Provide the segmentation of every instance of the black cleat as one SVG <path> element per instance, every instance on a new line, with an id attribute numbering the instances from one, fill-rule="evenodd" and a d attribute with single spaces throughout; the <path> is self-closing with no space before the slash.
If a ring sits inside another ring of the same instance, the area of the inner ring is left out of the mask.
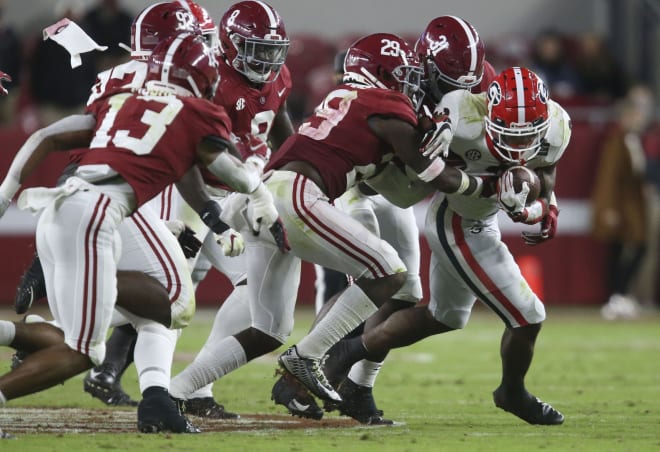
<path id="1" fill-rule="evenodd" d="M 206 397 L 202 398 L 194 398 L 183 401 L 184 407 L 183 411 L 187 414 L 206 418 L 217 419 L 236 419 L 240 418 L 239 414 L 226 411 L 223 405 L 219 404 L 211 397 Z"/>
<path id="2" fill-rule="evenodd" d="M 114 372 L 104 366 L 100 366 L 92 369 L 88 372 L 84 379 L 84 391 L 88 393 L 92 396 L 102 401 L 104 404 L 114 406 L 138 406 L 138 403 L 129 396 L 123 389 L 120 384 L 116 379 Z"/>
<path id="3" fill-rule="evenodd" d="M 0 439 L 15 439 L 15 436 L 12 435 L 6 432 L 4 432 L 0 427 Z"/>
<path id="4" fill-rule="evenodd" d="M 286 371 L 276 370 L 276 375 L 280 374 L 281 376 L 274 385 L 271 392 L 271 399 L 277 404 L 283 405 L 294 416 L 318 420 L 322 419 L 324 412 L 318 405 L 313 397 L 304 385 L 298 381 L 295 377 Z"/>
<path id="5" fill-rule="evenodd" d="M 341 383 L 345 380 L 353 363 L 348 360 L 348 340 L 341 340 L 336 343 L 328 350 L 324 364 L 323 371 L 331 385 L 335 387 L 339 387 Z"/>
<path id="6" fill-rule="evenodd" d="M 516 394 L 508 394 L 501 386 L 492 393 L 493 394 L 495 405 L 503 410 L 511 413 L 522 419 L 530 424 L 537 425 L 561 425 L 564 421 L 564 415 L 555 409 L 549 404 L 542 401 L 526 391 Z"/>
<path id="7" fill-rule="evenodd" d="M 278 359 L 279 364 L 296 378 L 304 385 L 315 395 L 321 399 L 337 403 L 341 402 L 341 398 L 334 388 L 328 381 L 322 370 L 324 358 L 322 359 L 307 357 L 303 357 L 298 354 L 297 347 L 294 345 L 281 354 Z"/>
<path id="8" fill-rule="evenodd" d="M 327 403 L 325 406 L 326 410 L 331 411 L 337 408 L 341 414 L 352 418 L 365 425 L 395 425 L 393 420 L 383 418 L 383 411 L 377 409 L 373 395 L 373 388 L 359 385 L 346 378 L 337 390 L 344 401 L 338 404 Z"/>
<path id="9" fill-rule="evenodd" d="M 38 300 L 46 297 L 46 293 L 45 282 L 42 268 L 37 253 L 32 263 L 22 276 L 17 289 L 14 302 L 14 309 L 17 314 L 22 314 L 28 311 L 34 302 Z"/>
<path id="10" fill-rule="evenodd" d="M 156 433 L 161 432 L 184 433 L 200 433 L 200 430 L 191 423 L 181 412 L 177 403 L 163 390 L 162 394 L 147 396 L 140 401 L 137 412 L 138 430 L 143 433 Z"/>

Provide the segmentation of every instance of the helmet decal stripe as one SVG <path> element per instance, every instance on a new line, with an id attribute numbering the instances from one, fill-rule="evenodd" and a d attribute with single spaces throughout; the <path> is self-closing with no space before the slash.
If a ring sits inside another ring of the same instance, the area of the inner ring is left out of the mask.
<path id="1" fill-rule="evenodd" d="M 139 17 L 137 19 L 135 23 L 135 42 L 133 51 L 139 50 L 140 52 L 142 49 L 141 45 L 142 39 L 141 35 L 142 27 L 142 22 L 144 18 L 148 16 L 150 11 L 157 6 L 158 6 L 164 2 L 160 2 L 152 5 L 143 10 Z"/>
<path id="2" fill-rule="evenodd" d="M 470 50 L 470 65 L 469 70 L 472 74 L 476 71 L 477 67 L 478 56 L 477 51 L 477 40 L 473 28 L 462 19 L 458 17 L 454 16 L 450 16 L 458 22 L 458 23 L 464 30 L 469 42 L 468 47 Z"/>
<path id="3" fill-rule="evenodd" d="M 255 1 L 255 3 L 259 4 L 265 11 L 268 17 L 270 24 L 268 28 L 277 28 L 277 23 L 276 16 L 272 10 L 268 5 L 261 1 Z"/>
<path id="4" fill-rule="evenodd" d="M 173 58 L 176 51 L 187 35 L 183 34 L 176 37 L 168 49 L 163 62 L 163 67 L 161 75 L 161 82 L 165 83 L 169 83 L 169 78 L 170 68 L 173 67 Z"/>
<path id="5" fill-rule="evenodd" d="M 527 122 L 525 119 L 525 97 L 524 82 L 522 76 L 522 71 L 518 66 L 513 68 L 515 78 L 515 82 L 517 98 L 518 112 L 518 123 L 523 124 Z"/>

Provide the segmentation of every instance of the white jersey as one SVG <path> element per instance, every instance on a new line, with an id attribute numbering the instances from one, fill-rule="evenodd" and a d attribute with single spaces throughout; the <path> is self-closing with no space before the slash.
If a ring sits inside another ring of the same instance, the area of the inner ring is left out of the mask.
<path id="1" fill-rule="evenodd" d="M 457 90 L 444 95 L 436 111 L 448 110 L 451 123 L 456 127 L 450 149 L 465 165 L 464 171 L 471 175 L 494 175 L 496 169 L 502 165 L 502 161 L 498 158 L 496 151 L 489 146 L 484 119 L 487 115 L 487 102 L 485 93 L 475 94 L 462 90 Z M 565 110 L 553 100 L 548 102 L 550 125 L 541 149 L 535 158 L 524 165 L 532 169 L 551 166 L 557 163 L 565 151 L 571 136 L 570 118 Z M 464 218 L 473 219 L 482 219 L 496 214 L 498 209 L 496 197 L 486 198 L 474 198 L 450 193 L 447 197 L 450 208 Z"/>

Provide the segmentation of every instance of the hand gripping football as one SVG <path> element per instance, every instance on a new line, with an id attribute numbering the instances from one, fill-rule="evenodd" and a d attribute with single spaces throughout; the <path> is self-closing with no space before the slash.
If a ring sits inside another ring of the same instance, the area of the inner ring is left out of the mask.
<path id="1" fill-rule="evenodd" d="M 500 176 L 497 181 L 497 188 L 498 198 L 503 183 L 503 179 L 507 173 L 513 173 L 513 185 L 516 192 L 519 193 L 522 189 L 523 182 L 527 182 L 530 189 L 526 199 L 526 205 L 529 205 L 535 201 L 539 197 L 541 190 L 541 182 L 536 172 L 524 166 L 513 166 L 506 169 Z"/>

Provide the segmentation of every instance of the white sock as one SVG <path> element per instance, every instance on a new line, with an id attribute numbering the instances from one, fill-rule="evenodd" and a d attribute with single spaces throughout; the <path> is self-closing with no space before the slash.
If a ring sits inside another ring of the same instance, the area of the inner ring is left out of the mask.
<path id="1" fill-rule="evenodd" d="M 134 362 L 137 370 L 140 389 L 141 392 L 150 387 L 155 386 L 162 387 L 168 391 L 171 377 L 171 368 L 178 335 L 178 331 L 169 329 L 155 322 L 151 322 L 138 328 L 138 335 L 135 347 L 134 356 Z"/>
<path id="2" fill-rule="evenodd" d="M 187 396 L 187 399 L 204 398 L 213 397 L 213 383 L 210 383 L 199 389 L 193 392 Z"/>
<path id="3" fill-rule="evenodd" d="M 369 387 L 373 387 L 376 379 L 381 368 L 382 368 L 383 362 L 376 362 L 365 360 L 361 360 L 353 365 L 349 371 L 348 378 L 355 383 L 361 386 Z"/>
<path id="4" fill-rule="evenodd" d="M 206 341 L 206 344 L 218 343 L 225 338 L 237 333 L 249 327 L 251 323 L 251 318 L 248 298 L 248 289 L 247 285 L 235 286 L 231 293 L 226 299 L 216 314 L 212 328 Z M 213 383 L 210 383 L 193 392 L 186 395 L 187 399 L 213 397 Z M 185 382 L 177 381 L 177 387 L 188 388 L 187 391 L 196 386 L 192 381 Z M 174 379 L 184 378 L 189 379 L 193 373 L 183 373 L 178 375 Z M 214 363 L 206 363 L 205 367 L 212 367 Z M 196 357 L 196 361 L 200 359 L 200 357 Z"/>
<path id="5" fill-rule="evenodd" d="M 182 372 L 172 379 L 170 387 L 170 394 L 177 398 L 188 399 L 193 392 L 203 387 L 245 364 L 247 360 L 245 352 L 240 343 L 232 335 L 217 342 L 207 342 L 191 364 L 186 367 Z"/>
<path id="6" fill-rule="evenodd" d="M 0 390 L 0 406 L 3 405 L 5 405 L 7 402 L 7 400 L 4 394 Z"/>
<path id="7" fill-rule="evenodd" d="M 0 345 L 8 346 L 14 341 L 16 328 L 14 323 L 10 321 L 0 320 Z"/>
<path id="8" fill-rule="evenodd" d="M 376 306 L 357 284 L 352 284 L 340 295 L 335 304 L 321 321 L 315 326 L 313 330 L 296 345 L 299 354 L 304 357 L 322 358 L 329 348 L 359 325 L 363 321 L 377 311 Z"/>

